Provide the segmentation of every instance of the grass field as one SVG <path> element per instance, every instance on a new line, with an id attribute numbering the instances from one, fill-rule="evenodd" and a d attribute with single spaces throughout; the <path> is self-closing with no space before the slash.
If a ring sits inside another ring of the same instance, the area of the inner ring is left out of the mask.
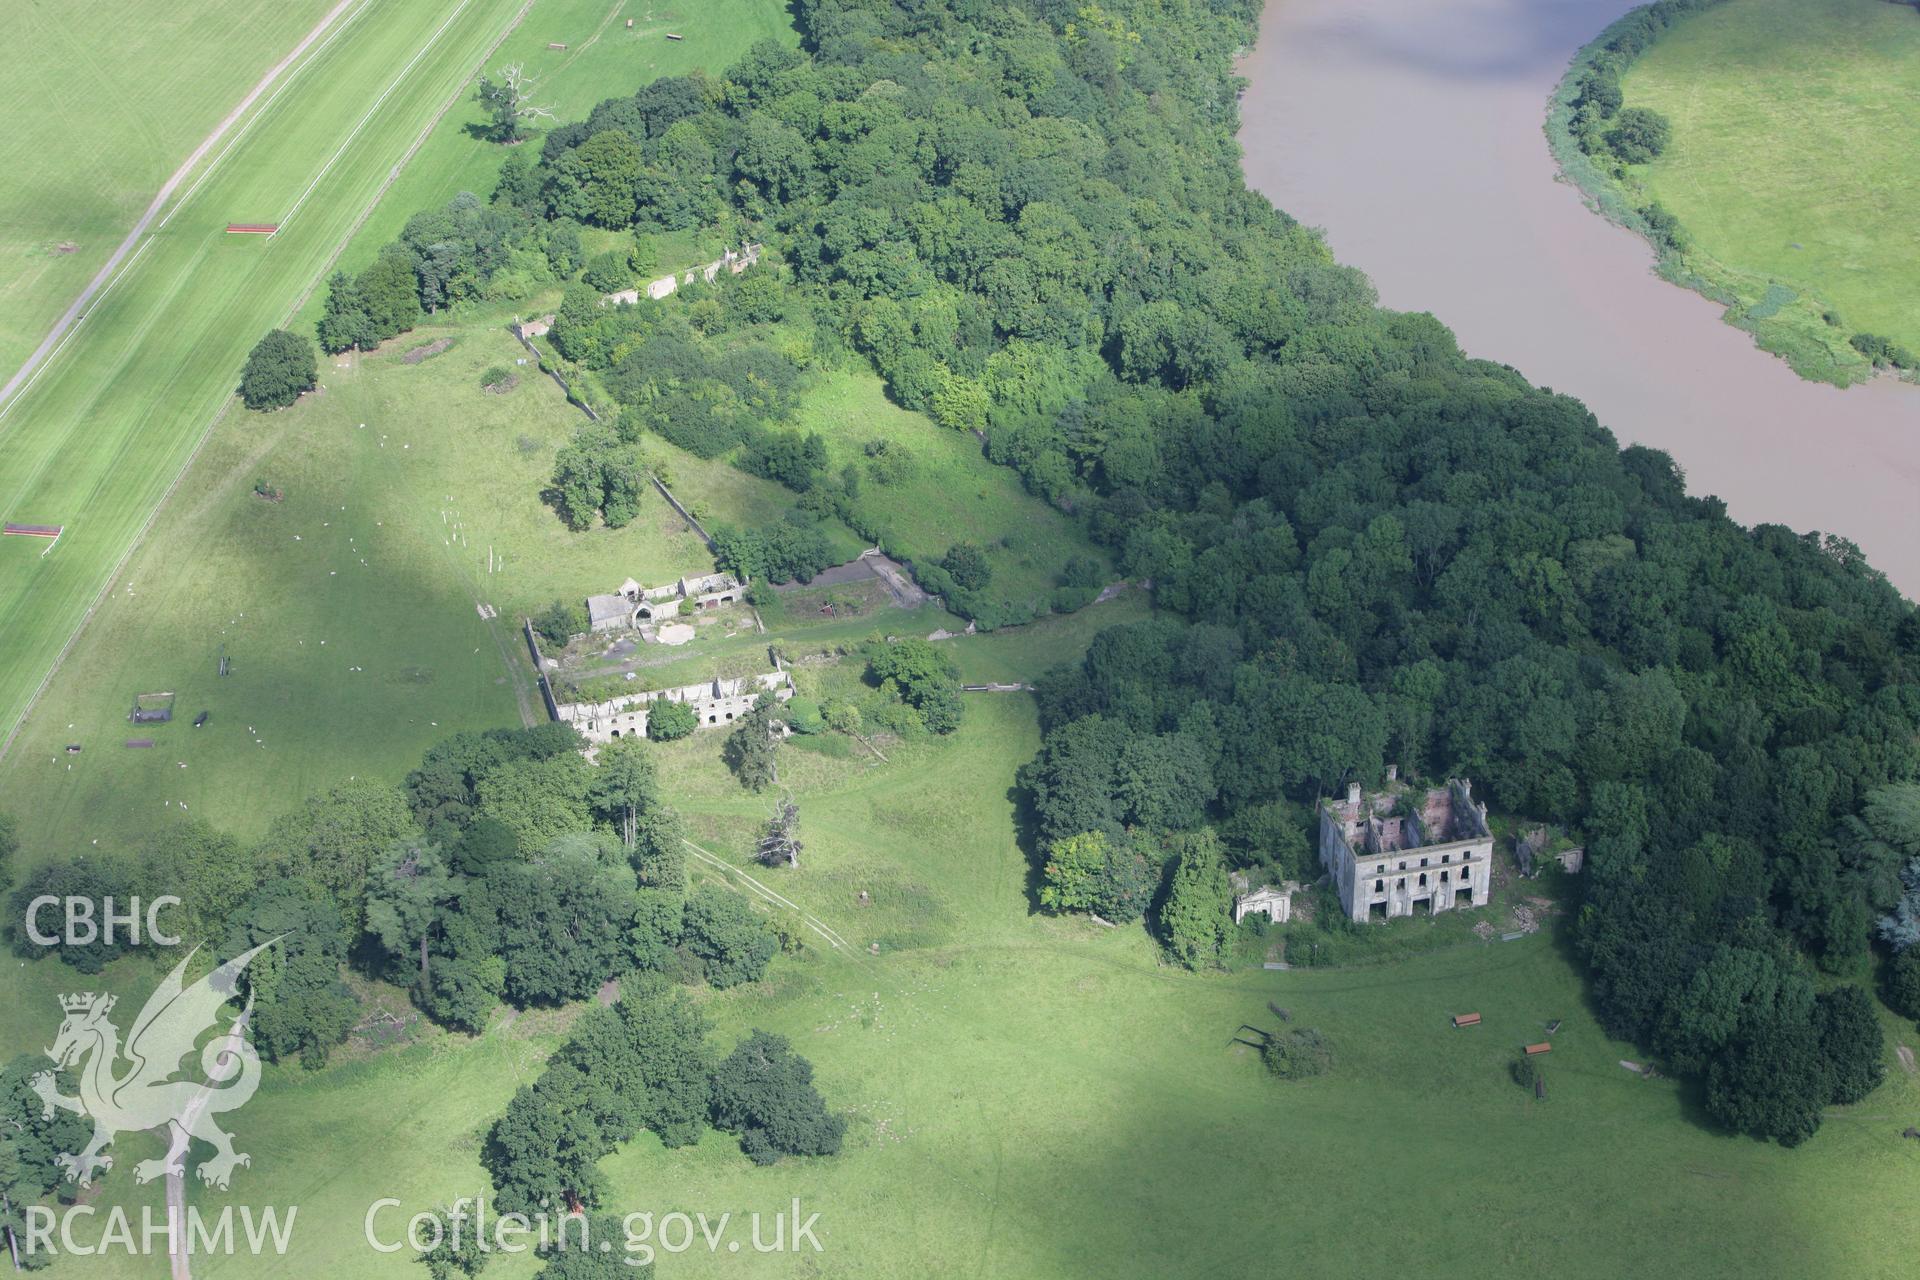
<path id="1" fill-rule="evenodd" d="M 956 739 L 891 750 L 889 762 L 788 753 L 809 844 L 803 871 L 755 874 L 848 937 L 854 952 L 779 960 L 769 983 L 706 998 L 725 1045 L 752 1025 L 785 1033 L 815 1062 L 824 1094 L 851 1117 L 847 1152 L 833 1161 L 756 1169 L 719 1133 L 673 1153 L 644 1136 L 607 1162 L 614 1209 L 769 1213 L 796 1196 L 820 1218 L 821 1255 L 688 1254 L 661 1260 L 661 1276 L 1246 1276 L 1271 1274 L 1280 1249 L 1289 1274 L 1806 1276 L 1895 1274 L 1920 1176 L 1900 1132 L 1920 1098 L 1901 1069 L 1864 1105 L 1831 1113 L 1821 1134 L 1799 1152 L 1713 1134 L 1675 1084 L 1642 1080 L 1617 1066 L 1633 1052 L 1596 1029 L 1563 945 L 1551 935 L 1443 950 L 1407 964 L 1355 970 L 1198 976 L 1163 967 L 1138 929 L 1107 930 L 1032 914 L 1026 859 L 1012 841 L 1012 771 L 1038 742 L 1031 701 L 1018 695 L 973 697 Z M 378 1258 L 362 1244 L 361 1222 L 373 1199 L 393 1195 L 408 1211 L 485 1190 L 476 1137 L 559 1034 L 555 1015 L 525 1015 L 475 1040 L 429 1032 L 414 1046 L 348 1059 L 315 1078 L 277 1069 L 233 1127 L 256 1161 L 221 1203 L 300 1205 L 293 1257 L 202 1259 L 197 1276 L 404 1276 L 418 1272 L 404 1254 Z M 738 791 L 705 736 L 663 750 L 667 781 L 704 846 L 735 860 L 766 802 Z M 1332 1075 L 1296 1086 L 1273 1082 L 1234 1037 L 1241 1025 L 1275 1026 L 1269 1000 L 1333 1037 L 1338 1063 Z M 43 962 L 21 972 L 0 1029 L 14 1048 L 37 1045 L 70 974 Z M 1562 1018 L 1540 1104 L 1507 1081 L 1506 1063 L 1549 1019 Z M 1034 669 L 1008 634 L 955 642 L 968 672 Z M 113 1256 L 62 1263 L 50 1275 L 149 1276 L 156 1266 Z M 99 1204 L 158 1204 L 116 1170 Z M 1479 1030 L 1454 1032 L 1447 1015 L 1471 1007 L 1486 1016 Z M 109 979 L 135 995 L 149 979 L 126 964 Z M 529 1262 L 502 1258 L 488 1276 L 526 1277 Z M 123 1158 L 149 1153 L 131 1136 Z"/>
<path id="2" fill-rule="evenodd" d="M 1878 333 L 1910 347 L 1920 346 L 1920 44 L 1920 13 L 1884 0 L 1735 0 L 1679 23 L 1622 77 L 1626 103 L 1658 109 L 1672 120 L 1673 144 L 1640 175 L 1649 194 L 1676 215 L 1696 243 L 1681 268 L 1737 298 L 1733 316 L 1810 376 L 1834 378 L 1832 346 L 1855 332 Z M 1826 308 L 1838 312 L 1839 327 L 1822 321 Z"/>
<path id="3" fill-rule="evenodd" d="M 578 600 L 632 577 L 649 584 L 712 568 L 707 550 L 663 500 L 647 494 L 640 518 L 624 529 L 569 533 L 539 497 L 556 452 L 581 420 L 548 379 L 514 362 L 522 352 L 494 315 L 458 327 L 420 329 L 371 353 L 324 360 L 321 391 L 272 416 L 229 412 L 95 614 L 0 771 L 0 809 L 18 812 L 29 849 L 124 846 L 155 823 L 192 816 L 250 835 L 306 794 L 356 775 L 399 777 L 428 745 L 457 728 L 502 725 L 539 712 L 512 623 L 556 598 Z M 864 416 L 840 399 L 822 430 L 885 432 L 924 459 L 902 491 L 948 515 L 924 526 L 947 540 L 1004 527 L 1017 551 L 995 544 L 996 570 L 1049 575 L 1084 544 L 1070 522 L 1031 497 L 964 439 L 886 404 L 872 379 L 840 375 L 827 386 L 864 399 Z M 648 447 L 670 458 L 676 491 L 696 510 L 734 524 L 775 521 L 794 503 L 788 491 L 720 462 L 703 462 L 655 439 Z M 771 609 L 774 639 L 791 652 L 813 651 L 888 631 L 916 634 L 963 625 L 934 607 L 910 615 L 886 606 L 826 621 L 808 592 L 806 612 Z M 660 686 L 699 680 L 715 662 L 764 666 L 767 639 L 747 632 L 725 639 L 705 634 L 687 648 L 646 653 L 649 681 Z M 1138 595 L 1127 603 L 1027 627 L 1018 651 L 1039 670 L 1076 655 L 1096 629 L 1144 604 Z M 132 695 L 157 688 L 177 693 L 176 721 L 149 731 L 155 750 L 126 750 Z M 495 364 L 514 368 L 520 380 L 504 395 L 482 389 L 481 373 Z M 836 522 L 828 525 L 836 551 L 851 557 L 863 544 Z M 981 679 L 1028 678 L 1000 669 Z"/>
<path id="4" fill-rule="evenodd" d="M 155 231 L 85 317 L 62 352 L 0 412 L 0 509 L 8 519 L 65 525 L 68 532 L 45 558 L 0 547 L 0 629 L 7 637 L 9 662 L 0 671 L 0 722 L 10 730 L 26 701 L 229 395 L 246 352 L 261 333 L 283 319 L 296 296 L 322 272 L 416 135 L 454 97 L 520 9 L 512 0 L 450 0 L 430 5 L 366 0 L 367 6 L 333 42 L 316 46 L 294 80 L 237 139 L 232 153 Z M 273 238 L 226 236 L 223 227 L 233 219 L 278 220 L 284 229 Z"/>
<path id="5" fill-rule="evenodd" d="M 104 262 L 172 172 L 256 82 L 330 10 L 333 0 L 291 0 L 266 6 L 243 0 L 201 0 L 192 4 L 101 4 L 94 0 L 14 0 L 7 13 L 11 43 L 34 54 L 17 60 L 0 88 L 0 114 L 15 122 L 33 121 L 0 137 L 0 263 L 0 381 L 11 375 Z"/>
<path id="6" fill-rule="evenodd" d="M 0 416 L 0 513 L 8 519 L 68 526 L 57 551 L 0 544 L 0 628 L 7 636 L 9 661 L 0 671 L 0 738 L 7 732 L 230 391 L 248 346 L 296 307 L 342 252 L 349 263 L 371 255 L 410 214 L 467 187 L 490 188 L 503 151 L 470 136 L 469 81 L 481 68 L 519 59 L 544 80 L 542 97 L 565 116 L 667 71 L 724 67 L 757 38 L 786 28 L 778 7 L 735 0 L 693 11 L 632 1 L 542 0 L 496 52 L 490 52 L 524 10 L 515 0 L 445 0 L 431 5 L 365 0 L 337 40 L 313 51 L 290 84 L 94 306 L 60 355 Z M 277 219 L 286 228 L 269 242 L 221 234 L 229 219 Z M 550 41 L 570 44 L 565 57 L 545 49 Z M 686 40 L 666 42 L 668 23 Z"/>
<path id="7" fill-rule="evenodd" d="M 150 536 L 102 604 L 0 773 L 0 807 L 22 813 L 34 847 L 124 840 L 151 823 L 186 812 L 249 833 L 309 792 L 357 773 L 396 777 L 451 729 L 517 723 L 520 713 L 511 679 L 527 680 L 513 619 L 554 599 L 610 589 L 629 574 L 649 583 L 712 568 L 702 543 L 656 495 L 627 529 L 571 535 L 538 499 L 555 452 L 579 421 L 554 386 L 527 366 L 517 387 L 502 396 L 481 389 L 482 370 L 514 361 L 521 349 L 500 326 L 408 334 L 377 353 L 326 361 L 321 392 L 274 416 L 229 413 L 216 430 Z M 131 695 L 149 688 L 178 692 L 176 721 L 155 729 L 156 750 L 124 750 Z M 453 345 L 414 364 L 407 359 L 449 338 Z M 233 661 L 229 678 L 216 674 L 222 652 Z M 213 713 L 204 729 L 190 724 L 201 709 Z M 276 501 L 255 494 L 256 483 L 282 494 Z M 490 604 L 501 616 L 483 621 L 477 605 Z M 71 741 L 85 748 L 77 759 L 60 750 Z M 538 698 L 520 690 L 530 713 Z"/>
<path id="8" fill-rule="evenodd" d="M 860 504 L 888 529 L 897 552 L 918 560 L 937 561 L 954 542 L 970 541 L 987 551 L 994 578 L 984 593 L 992 598 L 1034 604 L 1042 611 L 1066 561 L 1075 555 L 1106 559 L 1072 520 L 1027 493 L 1012 468 L 983 465 L 983 446 L 970 433 L 941 428 L 924 415 L 901 408 L 887 399 L 880 378 L 866 369 L 827 373 L 809 390 L 796 416 L 795 428 L 821 434 L 829 447 L 830 471 L 862 463 L 864 446 L 878 439 L 905 450 L 912 462 L 907 479 L 893 486 L 866 481 L 861 491 Z"/>

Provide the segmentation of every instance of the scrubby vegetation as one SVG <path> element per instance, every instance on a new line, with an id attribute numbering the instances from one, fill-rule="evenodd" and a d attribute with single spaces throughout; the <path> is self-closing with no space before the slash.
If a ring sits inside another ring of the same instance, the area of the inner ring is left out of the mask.
<path id="1" fill-rule="evenodd" d="M 1566 127 L 1587 154 L 1627 164 L 1643 164 L 1662 154 L 1671 138 L 1670 122 L 1660 113 L 1644 107 L 1625 107 L 1620 73 L 1676 23 L 1725 0 L 1655 0 L 1615 23 L 1589 53 L 1573 78 L 1573 115 Z"/>
<path id="2" fill-rule="evenodd" d="M 1262 1061 L 1269 1071 L 1279 1078 L 1293 1080 L 1304 1079 L 1323 1074 L 1331 1068 L 1333 1061 L 1332 1049 L 1325 1036 L 1313 1028 L 1282 1029 L 1268 1036 L 1261 1050 Z"/>
<path id="3" fill-rule="evenodd" d="M 584 633 L 589 625 L 585 610 L 579 602 L 568 600 L 555 600 L 549 606 L 533 616 L 531 621 L 535 631 L 543 640 L 556 647 L 565 647 L 574 636 Z"/>

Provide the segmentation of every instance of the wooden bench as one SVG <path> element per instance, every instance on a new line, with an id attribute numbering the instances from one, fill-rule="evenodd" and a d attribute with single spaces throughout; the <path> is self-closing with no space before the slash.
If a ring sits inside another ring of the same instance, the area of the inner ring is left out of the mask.
<path id="1" fill-rule="evenodd" d="M 1525 1046 L 1525 1053 L 1530 1056 L 1544 1054 L 1550 1052 L 1552 1047 L 1551 1043 L 1546 1042 L 1542 1042 Z"/>
<path id="2" fill-rule="evenodd" d="M 1483 1016 L 1477 1012 L 1452 1015 L 1452 1023 L 1455 1029 L 1479 1025 Z"/>

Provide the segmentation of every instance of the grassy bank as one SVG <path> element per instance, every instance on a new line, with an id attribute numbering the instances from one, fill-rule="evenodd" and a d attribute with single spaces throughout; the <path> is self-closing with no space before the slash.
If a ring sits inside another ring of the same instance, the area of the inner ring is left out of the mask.
<path id="1" fill-rule="evenodd" d="M 1897 104 L 1910 99 L 1914 70 L 1920 67 L 1920 22 L 1910 8 L 1869 0 L 1735 0 L 1682 19 L 1620 71 L 1625 106 L 1655 109 L 1672 122 L 1672 143 L 1649 163 L 1626 165 L 1586 154 L 1571 133 L 1580 79 L 1641 10 L 1623 17 L 1578 53 L 1550 102 L 1546 134 L 1560 168 L 1600 214 L 1645 236 L 1656 251 L 1659 275 L 1723 304 L 1725 318 L 1806 378 L 1846 386 L 1874 376 L 1873 364 L 1849 343 L 1856 333 L 1881 334 L 1909 347 L 1920 338 L 1911 303 L 1920 287 L 1913 219 L 1898 194 L 1913 185 L 1920 124 Z M 1672 222 L 1649 221 L 1650 205 L 1666 212 Z"/>

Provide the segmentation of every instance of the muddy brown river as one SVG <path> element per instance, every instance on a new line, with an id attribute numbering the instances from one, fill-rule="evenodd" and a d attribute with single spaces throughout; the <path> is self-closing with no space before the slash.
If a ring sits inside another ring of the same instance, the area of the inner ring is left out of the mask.
<path id="1" fill-rule="evenodd" d="M 1368 271 L 1389 308 L 1431 311 L 1454 330 L 1467 353 L 1512 364 L 1537 383 L 1579 397 L 1623 441 L 1665 449 L 1683 466 L 1693 492 L 1717 494 L 1742 523 L 1770 522 L 1840 534 L 1858 544 L 1910 599 L 1920 594 L 1920 387 L 1881 380 L 1844 391 L 1804 381 L 1721 319 L 1717 305 L 1652 275 L 1653 252 L 1644 241 L 1587 210 L 1575 188 L 1560 182 L 1542 131 L 1547 97 L 1576 50 L 1631 6 L 1625 0 L 1269 0 L 1256 46 L 1240 67 L 1247 80 L 1241 137 L 1249 183 L 1301 221 L 1324 228 L 1338 258 Z"/>

